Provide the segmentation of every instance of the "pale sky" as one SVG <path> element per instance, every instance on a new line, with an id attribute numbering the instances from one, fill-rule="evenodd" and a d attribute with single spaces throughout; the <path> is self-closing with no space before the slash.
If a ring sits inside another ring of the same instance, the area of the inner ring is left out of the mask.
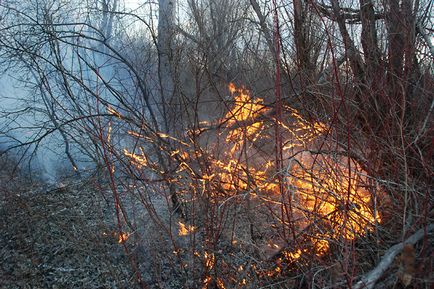
<path id="1" fill-rule="evenodd" d="M 125 4 L 126 8 L 130 9 L 134 9 L 137 8 L 137 7 L 145 2 L 145 0 L 124 0 L 125 2 Z"/>

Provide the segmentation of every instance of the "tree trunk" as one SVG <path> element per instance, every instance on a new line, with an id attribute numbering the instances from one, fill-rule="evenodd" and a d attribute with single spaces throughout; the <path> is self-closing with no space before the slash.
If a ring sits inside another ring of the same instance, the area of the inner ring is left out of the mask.
<path id="1" fill-rule="evenodd" d="M 172 42 L 174 31 L 174 15 L 176 2 L 173 0 L 161 0 L 159 3 L 158 39 L 159 70 L 160 92 L 161 113 L 160 117 L 162 118 L 159 120 L 164 122 L 164 127 L 167 132 L 169 131 L 169 116 L 171 111 L 168 106 L 171 102 L 175 91 L 175 87 L 173 78 L 172 55 L 173 47 Z"/>
<path id="2" fill-rule="evenodd" d="M 160 106 L 157 102 L 157 106 L 161 107 L 160 112 L 160 117 L 159 121 L 163 123 L 163 127 L 166 133 L 173 134 L 179 124 L 175 126 L 177 116 L 179 112 L 179 106 L 177 106 L 175 96 L 175 90 L 173 62 L 173 40 L 175 29 L 174 25 L 176 1 L 174 0 L 159 0 L 158 42 L 159 69 L 160 95 Z M 173 212 L 183 215 L 183 212 L 177 194 L 176 186 L 173 183 L 171 175 L 175 165 L 172 159 L 168 156 L 167 163 L 167 173 L 166 180 L 173 208 Z"/>

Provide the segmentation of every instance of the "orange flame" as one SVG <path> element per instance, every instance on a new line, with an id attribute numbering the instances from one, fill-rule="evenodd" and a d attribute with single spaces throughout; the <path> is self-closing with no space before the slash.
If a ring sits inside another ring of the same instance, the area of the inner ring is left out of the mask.
<path id="1" fill-rule="evenodd" d="M 118 239 L 118 243 L 122 243 L 126 241 L 129 237 L 132 234 L 125 232 L 121 232 L 120 234 L 119 232 Z"/>
<path id="2" fill-rule="evenodd" d="M 370 190 L 365 187 L 368 182 L 368 175 L 355 160 L 347 157 L 338 157 L 334 154 L 318 153 L 314 155 L 311 151 L 318 139 L 327 132 L 328 128 L 324 123 L 306 120 L 298 110 L 284 105 L 284 118 L 277 122 L 282 129 L 282 135 L 286 140 L 283 147 L 285 171 L 276 173 L 282 174 L 286 192 L 291 196 L 292 208 L 290 213 L 295 216 L 295 226 L 301 231 L 309 226 L 314 227 L 307 237 L 313 247 L 313 251 L 305 248 L 296 248 L 291 252 L 283 252 L 284 258 L 291 261 L 298 260 L 306 253 L 315 253 L 318 257 L 328 253 L 330 245 L 328 240 L 338 238 L 352 239 L 365 235 L 367 231 L 372 231 L 377 223 L 381 221 L 379 214 L 372 208 L 373 198 Z M 164 133 L 156 133 L 160 138 L 173 140 L 185 147 L 170 152 L 170 156 L 180 161 L 177 173 L 191 175 L 196 181 L 199 177 L 203 192 L 209 192 L 211 202 L 221 202 L 242 193 L 249 193 L 260 201 L 275 205 L 283 205 L 276 179 L 274 163 L 268 155 L 261 155 L 255 146 L 272 146 L 273 142 L 272 124 L 266 122 L 264 114 L 270 111 L 260 98 L 253 99 L 247 90 L 230 83 L 228 88 L 234 100 L 232 107 L 218 123 L 227 128 L 223 136 L 228 146 L 216 157 L 204 148 L 200 147 L 189 154 L 184 149 L 195 147 Z M 137 168 L 151 167 L 143 150 L 139 153 L 130 152 L 125 148 L 124 153 Z M 209 170 L 198 176 L 190 162 L 193 156 L 206 157 L 210 164 Z M 179 223 L 179 236 L 185 236 L 194 232 L 196 227 Z M 204 252 L 205 265 L 209 271 L 214 266 L 215 258 L 213 254 Z M 138 133 L 130 131 L 130 135 L 140 138 L 145 138 Z M 212 280 L 205 278 L 204 286 Z"/>
<path id="3" fill-rule="evenodd" d="M 197 228 L 191 225 L 186 225 L 183 223 L 178 221 L 179 227 L 178 235 L 181 236 L 186 236 L 194 232 L 195 232 L 196 229 Z"/>
<path id="4" fill-rule="evenodd" d="M 131 153 L 126 149 L 124 149 L 124 155 L 130 158 L 136 166 L 140 168 L 142 167 L 146 167 L 148 165 L 148 161 L 142 149 L 142 154 L 138 155 L 140 154 Z"/>
<path id="5" fill-rule="evenodd" d="M 285 175 L 285 183 L 292 191 L 295 205 L 292 212 L 300 218 L 299 225 L 301 229 L 313 222 L 312 218 L 327 222 L 332 228 L 324 233 L 314 234 L 311 239 L 316 255 L 321 256 L 330 249 L 327 239 L 342 236 L 348 239 L 353 239 L 373 229 L 373 225 L 381 221 L 378 212 L 374 212 L 371 207 L 371 193 L 363 187 L 367 180 L 366 174 L 354 160 L 350 160 L 351 168 L 347 168 L 348 158 L 336 159 L 321 153 L 317 158 L 301 152 L 294 160 L 295 165 L 289 165 Z M 228 161 L 215 160 L 214 164 L 218 172 L 217 176 L 220 180 L 225 191 L 253 190 L 264 193 L 268 192 L 270 197 L 264 198 L 270 200 L 271 196 L 279 194 L 278 187 L 271 177 L 274 173 L 272 164 L 269 160 L 256 166 L 248 166 L 239 160 L 241 155 L 246 154 L 254 142 L 264 140 L 270 141 L 270 136 L 266 134 L 267 127 L 260 115 L 267 111 L 262 99 L 252 99 L 246 89 L 238 88 L 231 82 L 229 89 L 235 100 L 234 105 L 220 122 L 228 124 L 231 129 L 226 136 L 226 141 L 230 146 L 230 150 L 224 154 Z M 295 152 L 300 152 L 309 148 L 316 139 L 327 131 L 327 126 L 320 122 L 313 122 L 305 120 L 298 111 L 286 105 L 283 110 L 289 115 L 289 121 L 282 121 L 278 122 L 288 140 L 283 148 L 288 157 Z M 286 257 L 291 260 L 295 260 L 301 257 L 303 251 L 298 249 L 293 252 L 286 252 Z"/>

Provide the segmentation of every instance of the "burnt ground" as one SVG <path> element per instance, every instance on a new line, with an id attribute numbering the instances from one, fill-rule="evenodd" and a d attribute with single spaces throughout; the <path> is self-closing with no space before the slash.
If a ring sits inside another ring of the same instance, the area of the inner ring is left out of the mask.
<path id="1" fill-rule="evenodd" d="M 113 210 L 101 195 L 79 186 L 72 187 L 48 190 L 35 189 L 24 192 L 11 191 L 1 192 L 0 199 L 0 288 L 136 288 L 135 276 L 131 272 L 131 262 L 117 238 Z"/>

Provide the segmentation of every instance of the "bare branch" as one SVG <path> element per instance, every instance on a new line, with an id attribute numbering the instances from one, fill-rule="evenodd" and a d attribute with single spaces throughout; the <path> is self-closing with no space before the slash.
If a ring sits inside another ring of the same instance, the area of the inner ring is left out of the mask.
<path id="1" fill-rule="evenodd" d="M 380 262 L 376 267 L 363 277 L 361 281 L 357 282 L 353 288 L 356 289 L 363 289 L 361 288 L 369 289 L 373 288 L 377 281 L 390 266 L 393 262 L 395 258 L 403 249 L 406 244 L 410 244 L 414 245 L 423 237 L 427 234 L 434 230 L 434 224 L 430 224 L 425 228 L 419 230 L 403 242 L 397 244 L 388 249 L 384 255 Z"/>

